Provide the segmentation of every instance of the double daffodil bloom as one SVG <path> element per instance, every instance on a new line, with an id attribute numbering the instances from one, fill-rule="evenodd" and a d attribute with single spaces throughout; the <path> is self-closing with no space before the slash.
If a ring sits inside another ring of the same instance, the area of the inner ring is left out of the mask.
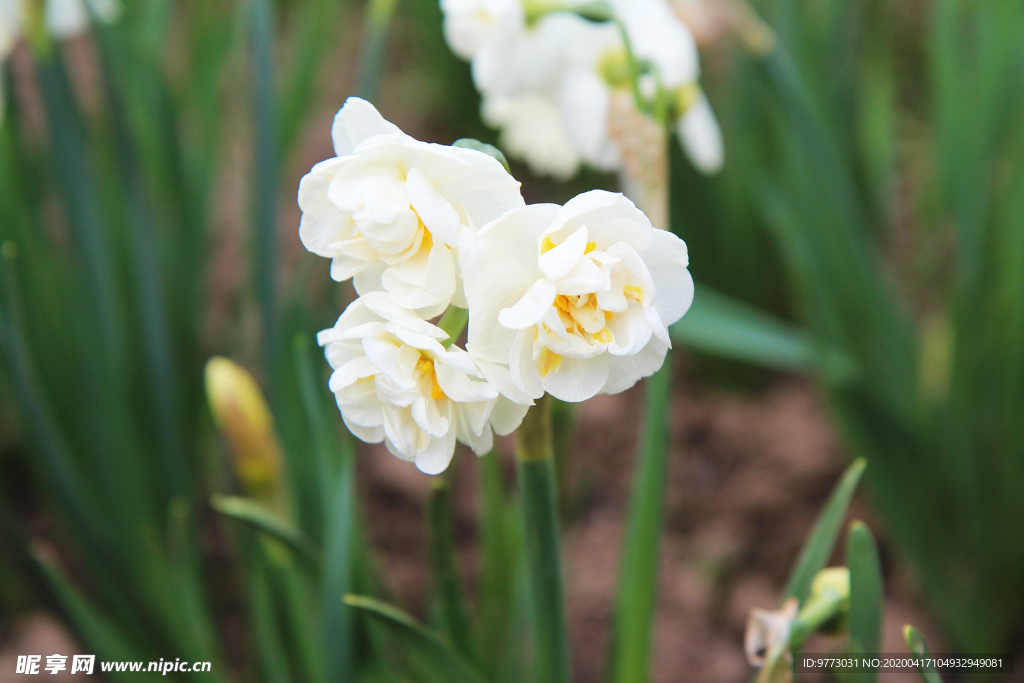
<path id="1" fill-rule="evenodd" d="M 508 365 L 515 387 L 534 399 L 546 392 L 564 401 L 583 401 L 599 393 L 618 393 L 659 369 L 671 344 L 667 327 L 682 317 L 692 303 L 693 289 L 685 243 L 670 232 L 654 228 L 646 216 L 621 194 L 596 190 L 577 196 L 562 207 L 543 203 L 513 210 L 482 229 L 463 267 L 469 306 L 468 352 L 482 361 Z"/>
<path id="2" fill-rule="evenodd" d="M 446 349 L 441 342 L 449 336 L 443 330 L 395 305 L 385 293 L 377 292 L 360 297 L 347 308 L 333 328 L 320 332 L 317 339 L 334 371 L 329 382 L 346 425 L 355 436 L 368 443 L 384 443 L 395 456 L 413 462 L 423 472 L 434 475 L 448 468 L 457 440 L 482 455 L 492 449 L 494 432 L 505 436 L 518 427 L 532 401 L 513 386 L 506 367 L 474 360 L 466 351 L 453 346 Z M 499 393 L 498 387 L 524 404 L 517 404 Z"/>
<path id="3" fill-rule="evenodd" d="M 417 141 L 383 118 L 369 102 L 350 97 L 335 119 L 332 134 L 336 157 L 317 164 L 301 181 L 297 200 L 303 212 L 299 235 L 307 250 L 332 260 L 331 277 L 339 282 L 352 278 L 359 294 L 385 290 L 396 304 L 428 318 L 441 314 L 451 303 L 465 307 L 457 254 L 471 245 L 477 228 L 524 203 L 516 180 L 492 157 L 480 151 Z"/>

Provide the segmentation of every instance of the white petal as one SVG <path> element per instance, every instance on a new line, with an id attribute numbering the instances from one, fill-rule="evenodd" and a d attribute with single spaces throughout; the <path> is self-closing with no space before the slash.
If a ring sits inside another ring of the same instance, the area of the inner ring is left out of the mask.
<path id="1" fill-rule="evenodd" d="M 449 303 L 455 290 L 455 264 L 449 249 L 441 243 L 432 247 L 429 252 L 422 250 L 413 258 L 392 266 L 385 270 L 382 276 L 382 284 L 396 304 L 409 309 L 422 309 L 427 308 L 444 310 Z"/>
<path id="2" fill-rule="evenodd" d="M 608 346 L 608 352 L 613 355 L 618 356 L 634 355 L 648 345 L 652 335 L 652 328 L 646 318 L 643 307 L 635 306 L 622 313 L 614 315 L 608 322 L 608 327 L 613 336 L 613 341 Z"/>
<path id="3" fill-rule="evenodd" d="M 365 338 L 362 343 L 367 358 L 384 374 L 401 387 L 411 389 L 417 385 L 413 375 L 416 364 L 419 359 L 419 353 L 407 346 L 401 345 L 378 338 Z"/>
<path id="4" fill-rule="evenodd" d="M 721 129 L 706 97 L 701 93 L 700 97 L 690 106 L 676 124 L 676 131 L 689 158 L 697 170 L 705 174 L 714 174 L 721 170 L 724 162 L 724 146 Z"/>
<path id="5" fill-rule="evenodd" d="M 418 469 L 428 475 L 436 475 L 442 473 L 450 463 L 454 452 L 456 440 L 456 430 L 451 428 L 443 438 L 428 438 L 424 447 L 415 458 L 415 464 Z"/>
<path id="6" fill-rule="evenodd" d="M 647 216 L 622 194 L 598 190 L 592 190 L 576 196 L 567 202 L 554 220 L 549 234 L 554 241 L 576 230 L 579 225 L 587 225 L 590 240 L 594 242 L 598 250 L 606 250 L 609 245 L 623 241 L 638 251 L 642 251 L 648 247 L 654 230 Z"/>
<path id="7" fill-rule="evenodd" d="M 537 246 L 541 236 L 561 207 L 550 204 L 537 204 L 513 210 L 481 229 L 471 250 L 463 258 L 463 273 L 467 302 L 470 313 L 467 348 L 476 357 L 495 362 L 506 363 L 515 333 L 498 324 L 498 314 L 502 309 L 513 306 L 542 275 L 537 264 Z"/>
<path id="8" fill-rule="evenodd" d="M 330 391 L 337 393 L 357 382 L 360 379 L 371 377 L 377 373 L 378 369 L 369 359 L 364 356 L 360 356 L 349 361 L 336 369 L 331 375 L 329 382 L 329 387 Z"/>
<path id="9" fill-rule="evenodd" d="M 460 222 L 458 214 L 452 206 L 430 183 L 418 168 L 411 168 L 407 174 L 406 185 L 410 202 L 420 219 L 435 238 L 435 242 L 442 242 L 451 247 L 457 246 Z"/>
<path id="10" fill-rule="evenodd" d="M 527 328 L 537 324 L 551 308 L 554 302 L 556 294 L 556 286 L 545 278 L 536 281 L 522 297 L 522 298 L 511 307 L 502 309 L 498 315 L 498 322 L 507 329 L 518 330 Z"/>
<path id="11" fill-rule="evenodd" d="M 545 277 L 552 282 L 556 282 L 565 276 L 573 269 L 583 256 L 587 247 L 588 235 L 586 226 L 582 225 L 573 232 L 559 244 L 540 256 L 538 262 L 540 268 Z"/>
<path id="12" fill-rule="evenodd" d="M 349 97 L 334 119 L 331 133 L 336 155 L 341 156 L 351 155 L 361 143 L 374 136 L 384 134 L 402 134 L 401 130 L 393 124 L 385 120 L 374 106 L 365 100 L 355 97 Z"/>
<path id="13" fill-rule="evenodd" d="M 511 373 L 507 365 L 475 359 L 476 363 L 486 380 L 503 396 L 516 403 L 529 406 L 533 404 L 533 399 L 517 387 L 512 378 Z"/>
<path id="14" fill-rule="evenodd" d="M 655 372 L 663 365 L 668 348 L 658 338 L 653 338 L 640 353 L 630 356 L 618 356 L 610 357 L 610 371 L 605 389 L 606 393 L 612 394 L 620 392 L 630 388 L 640 379 L 649 376 Z"/>
<path id="15" fill-rule="evenodd" d="M 517 388 L 533 399 L 538 399 L 543 396 L 544 390 L 533 354 L 533 344 L 535 337 L 535 331 L 531 329 L 519 331 L 514 340 L 509 357 L 509 366 L 511 377 Z"/>
<path id="16" fill-rule="evenodd" d="M 509 400 L 502 396 L 497 399 L 490 415 L 490 423 L 496 433 L 501 436 L 508 435 L 518 428 L 529 409 L 530 405 L 522 405 Z"/>
<path id="17" fill-rule="evenodd" d="M 464 373 L 459 371 L 451 365 L 446 363 L 435 363 L 435 371 L 437 382 L 444 393 L 453 401 L 465 403 L 483 402 L 497 397 L 498 391 L 485 382 L 473 381 Z"/>
<path id="18" fill-rule="evenodd" d="M 688 262 L 687 248 L 685 242 L 671 232 L 656 230 L 650 248 L 641 254 L 656 288 L 656 306 L 665 324 L 670 326 L 684 315 L 692 303 L 694 292 L 693 280 L 687 268 Z"/>
<path id="19" fill-rule="evenodd" d="M 558 367 L 550 372 L 541 380 L 545 390 L 559 400 L 570 402 L 578 402 L 586 400 L 601 392 L 607 381 L 609 374 L 609 360 L 606 353 L 591 359 L 581 360 L 563 356 Z"/>

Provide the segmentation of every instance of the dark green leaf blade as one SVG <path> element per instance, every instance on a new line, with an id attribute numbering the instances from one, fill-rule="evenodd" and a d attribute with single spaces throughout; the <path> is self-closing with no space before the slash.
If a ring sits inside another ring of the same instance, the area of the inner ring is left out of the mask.
<path id="1" fill-rule="evenodd" d="M 815 575 L 826 565 L 838 538 L 846 511 L 855 490 L 867 465 L 865 459 L 859 458 L 850 465 L 837 485 L 815 525 L 802 550 L 785 589 L 784 598 L 795 598 L 802 603 L 807 597 Z"/>

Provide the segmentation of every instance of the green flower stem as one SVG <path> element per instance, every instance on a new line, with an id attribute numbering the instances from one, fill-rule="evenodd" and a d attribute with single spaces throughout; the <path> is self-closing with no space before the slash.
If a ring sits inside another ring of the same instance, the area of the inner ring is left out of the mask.
<path id="1" fill-rule="evenodd" d="M 526 551 L 531 624 L 534 642 L 535 683 L 569 683 L 570 669 L 560 551 L 560 533 L 557 508 L 549 397 L 545 396 L 527 414 L 517 433 L 517 453 Z"/>
<path id="2" fill-rule="evenodd" d="M 455 306 L 449 306 L 438 322 L 437 326 L 450 335 L 443 343 L 446 348 L 453 345 L 458 339 L 468 322 L 468 310 Z"/>
<path id="3" fill-rule="evenodd" d="M 800 647 L 809 636 L 835 617 L 843 612 L 845 603 L 849 598 L 834 590 L 826 590 L 820 595 L 812 598 L 801 610 L 791 625 L 790 638 L 790 647 L 795 650 Z"/>

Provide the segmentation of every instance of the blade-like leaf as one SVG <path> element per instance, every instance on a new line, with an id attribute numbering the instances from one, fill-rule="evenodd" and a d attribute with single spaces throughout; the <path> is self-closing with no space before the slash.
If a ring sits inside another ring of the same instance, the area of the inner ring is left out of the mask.
<path id="1" fill-rule="evenodd" d="M 785 589 L 784 598 L 795 598 L 802 603 L 807 597 L 815 575 L 826 565 L 839 535 L 847 508 L 867 464 L 864 459 L 857 459 L 849 467 L 836 487 L 815 525 L 802 550 Z"/>
<path id="2" fill-rule="evenodd" d="M 826 363 L 830 373 L 853 374 L 853 363 L 837 351 L 829 351 L 821 356 L 806 333 L 746 304 L 703 286 L 697 286 L 692 307 L 683 318 L 671 327 L 671 335 L 674 341 L 703 352 L 780 370 L 806 372 L 812 369 L 816 360 Z"/>
<path id="3" fill-rule="evenodd" d="M 315 563 L 318 555 L 317 549 L 302 533 L 289 522 L 276 515 L 265 507 L 251 500 L 240 497 L 215 494 L 210 499 L 211 507 L 219 513 L 245 523 L 258 531 L 284 543 L 305 560 Z"/>
<path id="4" fill-rule="evenodd" d="M 390 605 L 366 596 L 347 595 L 343 598 L 346 604 L 383 625 L 398 641 L 404 645 L 420 676 L 439 683 L 483 683 L 483 677 L 477 672 L 444 640 L 436 633 L 417 622 L 406 613 Z"/>
<path id="5" fill-rule="evenodd" d="M 850 653 L 854 655 L 880 652 L 884 599 L 884 587 L 881 567 L 875 542 L 869 528 L 859 520 L 851 524 L 847 542 L 847 565 L 850 573 L 849 620 Z M 877 680 L 877 671 L 861 676 L 864 681 L 871 682 Z"/>
<path id="6" fill-rule="evenodd" d="M 432 479 L 432 489 L 427 506 L 430 563 L 435 588 L 439 602 L 441 619 L 448 638 L 464 657 L 471 661 L 478 660 L 457 567 L 456 548 L 452 523 L 451 495 L 446 480 L 440 476 Z"/>
<path id="7" fill-rule="evenodd" d="M 905 625 L 903 633 L 909 650 L 912 655 L 919 657 L 927 658 L 931 656 L 931 652 L 919 631 L 911 625 Z M 924 683 L 942 683 L 942 679 L 937 672 L 918 669 Z"/>

